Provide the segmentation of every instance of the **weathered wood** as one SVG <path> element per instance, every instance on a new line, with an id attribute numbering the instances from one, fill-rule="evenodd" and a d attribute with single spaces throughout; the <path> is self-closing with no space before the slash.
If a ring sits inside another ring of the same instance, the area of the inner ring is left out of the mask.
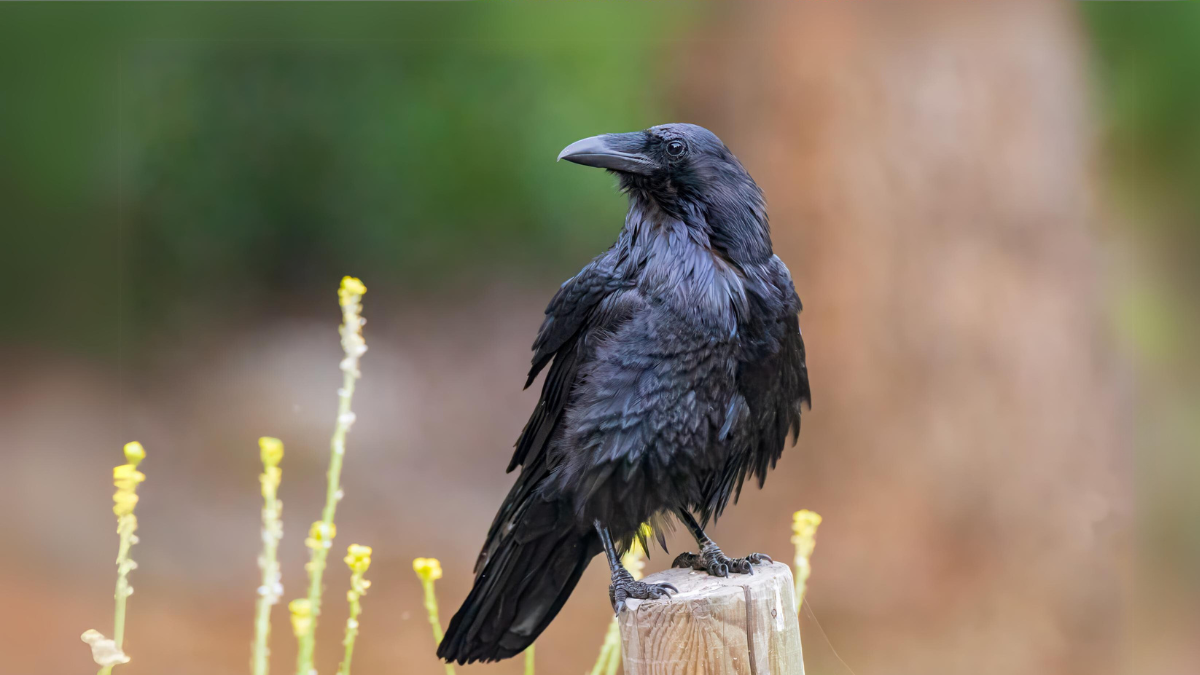
<path id="1" fill-rule="evenodd" d="M 703 572 L 675 568 L 651 575 L 644 581 L 674 584 L 680 592 L 669 599 L 641 601 L 629 600 L 620 618 L 624 675 L 804 675 L 803 662 L 792 575 L 785 564 L 756 566 L 754 575 L 733 574 L 726 578 L 712 577 Z"/>

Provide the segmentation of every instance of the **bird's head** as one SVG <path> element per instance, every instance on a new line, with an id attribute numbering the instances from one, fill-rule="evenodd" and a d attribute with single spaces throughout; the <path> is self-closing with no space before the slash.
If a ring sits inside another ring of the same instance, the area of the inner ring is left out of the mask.
<path id="1" fill-rule="evenodd" d="M 704 227 L 716 244 L 724 243 L 757 256 L 770 251 L 765 205 L 760 190 L 741 164 L 716 135 L 704 128 L 693 124 L 672 123 L 636 132 L 605 134 L 580 140 L 564 148 L 557 158 L 583 165 L 607 169 L 618 176 L 622 189 L 636 199 L 644 199 L 674 218 Z"/>

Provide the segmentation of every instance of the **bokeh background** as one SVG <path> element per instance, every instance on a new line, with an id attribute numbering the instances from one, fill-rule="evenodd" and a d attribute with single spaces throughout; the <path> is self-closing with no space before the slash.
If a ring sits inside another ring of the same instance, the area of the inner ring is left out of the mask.
<path id="1" fill-rule="evenodd" d="M 823 513 L 803 630 L 808 671 L 814 675 L 1200 673 L 1200 328 L 1195 311 L 1200 251 L 1200 5 L 1147 3 L 857 4 L 52 4 L 0 6 L 0 467 L 0 671 L 16 673 L 81 673 L 92 666 L 80 632 L 110 627 L 114 545 L 109 476 L 127 439 L 148 447 L 127 641 L 129 675 L 247 672 L 258 545 L 257 436 L 284 439 L 285 599 L 301 595 L 306 525 L 318 515 L 339 376 L 335 287 L 344 273 L 366 280 L 367 344 L 338 518 L 338 546 L 361 541 L 376 548 L 355 672 L 440 673 L 410 562 L 416 556 L 439 556 L 444 620 L 465 594 L 478 545 L 511 479 L 502 472 L 536 394 L 519 389 L 542 308 L 559 283 L 614 239 L 626 207 L 606 173 L 553 162 L 559 149 L 580 137 L 684 120 L 709 126 L 737 153 L 767 193 L 778 255 L 790 266 L 802 299 L 815 401 L 797 448 L 788 451 L 762 491 L 750 491 L 711 531 L 728 551 L 761 550 L 787 560 L 790 513 L 804 507 Z M 581 673 L 593 663 L 609 618 L 604 566 L 596 563 L 537 647 L 539 673 Z M 321 673 L 337 667 L 346 572 L 333 565 L 317 655 Z M 275 670 L 292 668 L 293 643 L 282 605 L 275 614 Z M 460 669 L 465 673 L 517 673 L 519 662 Z M 673 557 L 653 550 L 652 571 Z"/>

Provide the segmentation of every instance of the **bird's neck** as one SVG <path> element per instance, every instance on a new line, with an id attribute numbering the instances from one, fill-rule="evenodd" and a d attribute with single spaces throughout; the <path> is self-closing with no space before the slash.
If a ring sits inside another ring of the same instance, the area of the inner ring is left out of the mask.
<path id="1" fill-rule="evenodd" d="M 685 227 L 689 239 L 713 256 L 739 267 L 763 263 L 773 255 L 769 226 L 764 203 L 759 192 L 755 189 L 748 195 L 733 193 L 708 196 L 702 201 L 687 201 L 665 207 L 654 197 L 638 191 L 629 192 L 630 205 L 621 239 L 628 245 L 649 247 L 654 239 L 665 236 L 679 236 Z"/>
<path id="2" fill-rule="evenodd" d="M 633 200 L 624 228 L 617 242 L 619 258 L 630 263 L 629 269 L 636 277 L 637 286 L 646 297 L 665 304 L 681 316 L 687 316 L 716 335 L 730 336 L 746 303 L 745 277 L 740 265 L 726 256 L 725 252 L 714 247 L 708 231 L 661 209 L 651 202 Z"/>

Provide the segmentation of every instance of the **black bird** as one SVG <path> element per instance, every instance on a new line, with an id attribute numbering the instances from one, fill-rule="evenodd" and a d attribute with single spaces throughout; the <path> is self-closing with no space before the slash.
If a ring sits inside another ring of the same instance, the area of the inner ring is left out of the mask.
<path id="1" fill-rule="evenodd" d="M 507 471 L 522 470 L 497 514 L 475 566 L 474 586 L 450 624 L 436 654 L 444 660 L 465 663 L 505 659 L 525 650 L 559 612 L 594 555 L 605 552 L 611 572 L 610 600 L 619 614 L 627 598 L 658 598 L 676 590 L 669 585 L 634 581 L 618 557 L 638 536 L 641 523 L 677 517 L 695 537 L 700 553 L 683 553 L 673 563 L 717 574 L 753 573 L 751 565 L 771 560 L 762 553 L 729 559 L 701 529 L 739 495 L 744 479 L 756 478 L 760 486 L 780 456 L 789 432 L 796 443 L 802 403 L 812 405 L 798 315 L 801 308 L 788 268 L 773 254 L 763 194 L 735 156 L 709 130 L 690 124 L 667 124 L 639 132 L 595 136 L 569 145 L 558 158 L 614 172 L 631 205 L 616 243 L 563 284 L 550 303 L 533 347 L 534 355 L 526 387 L 549 365 L 539 401 L 520 437 Z"/>

